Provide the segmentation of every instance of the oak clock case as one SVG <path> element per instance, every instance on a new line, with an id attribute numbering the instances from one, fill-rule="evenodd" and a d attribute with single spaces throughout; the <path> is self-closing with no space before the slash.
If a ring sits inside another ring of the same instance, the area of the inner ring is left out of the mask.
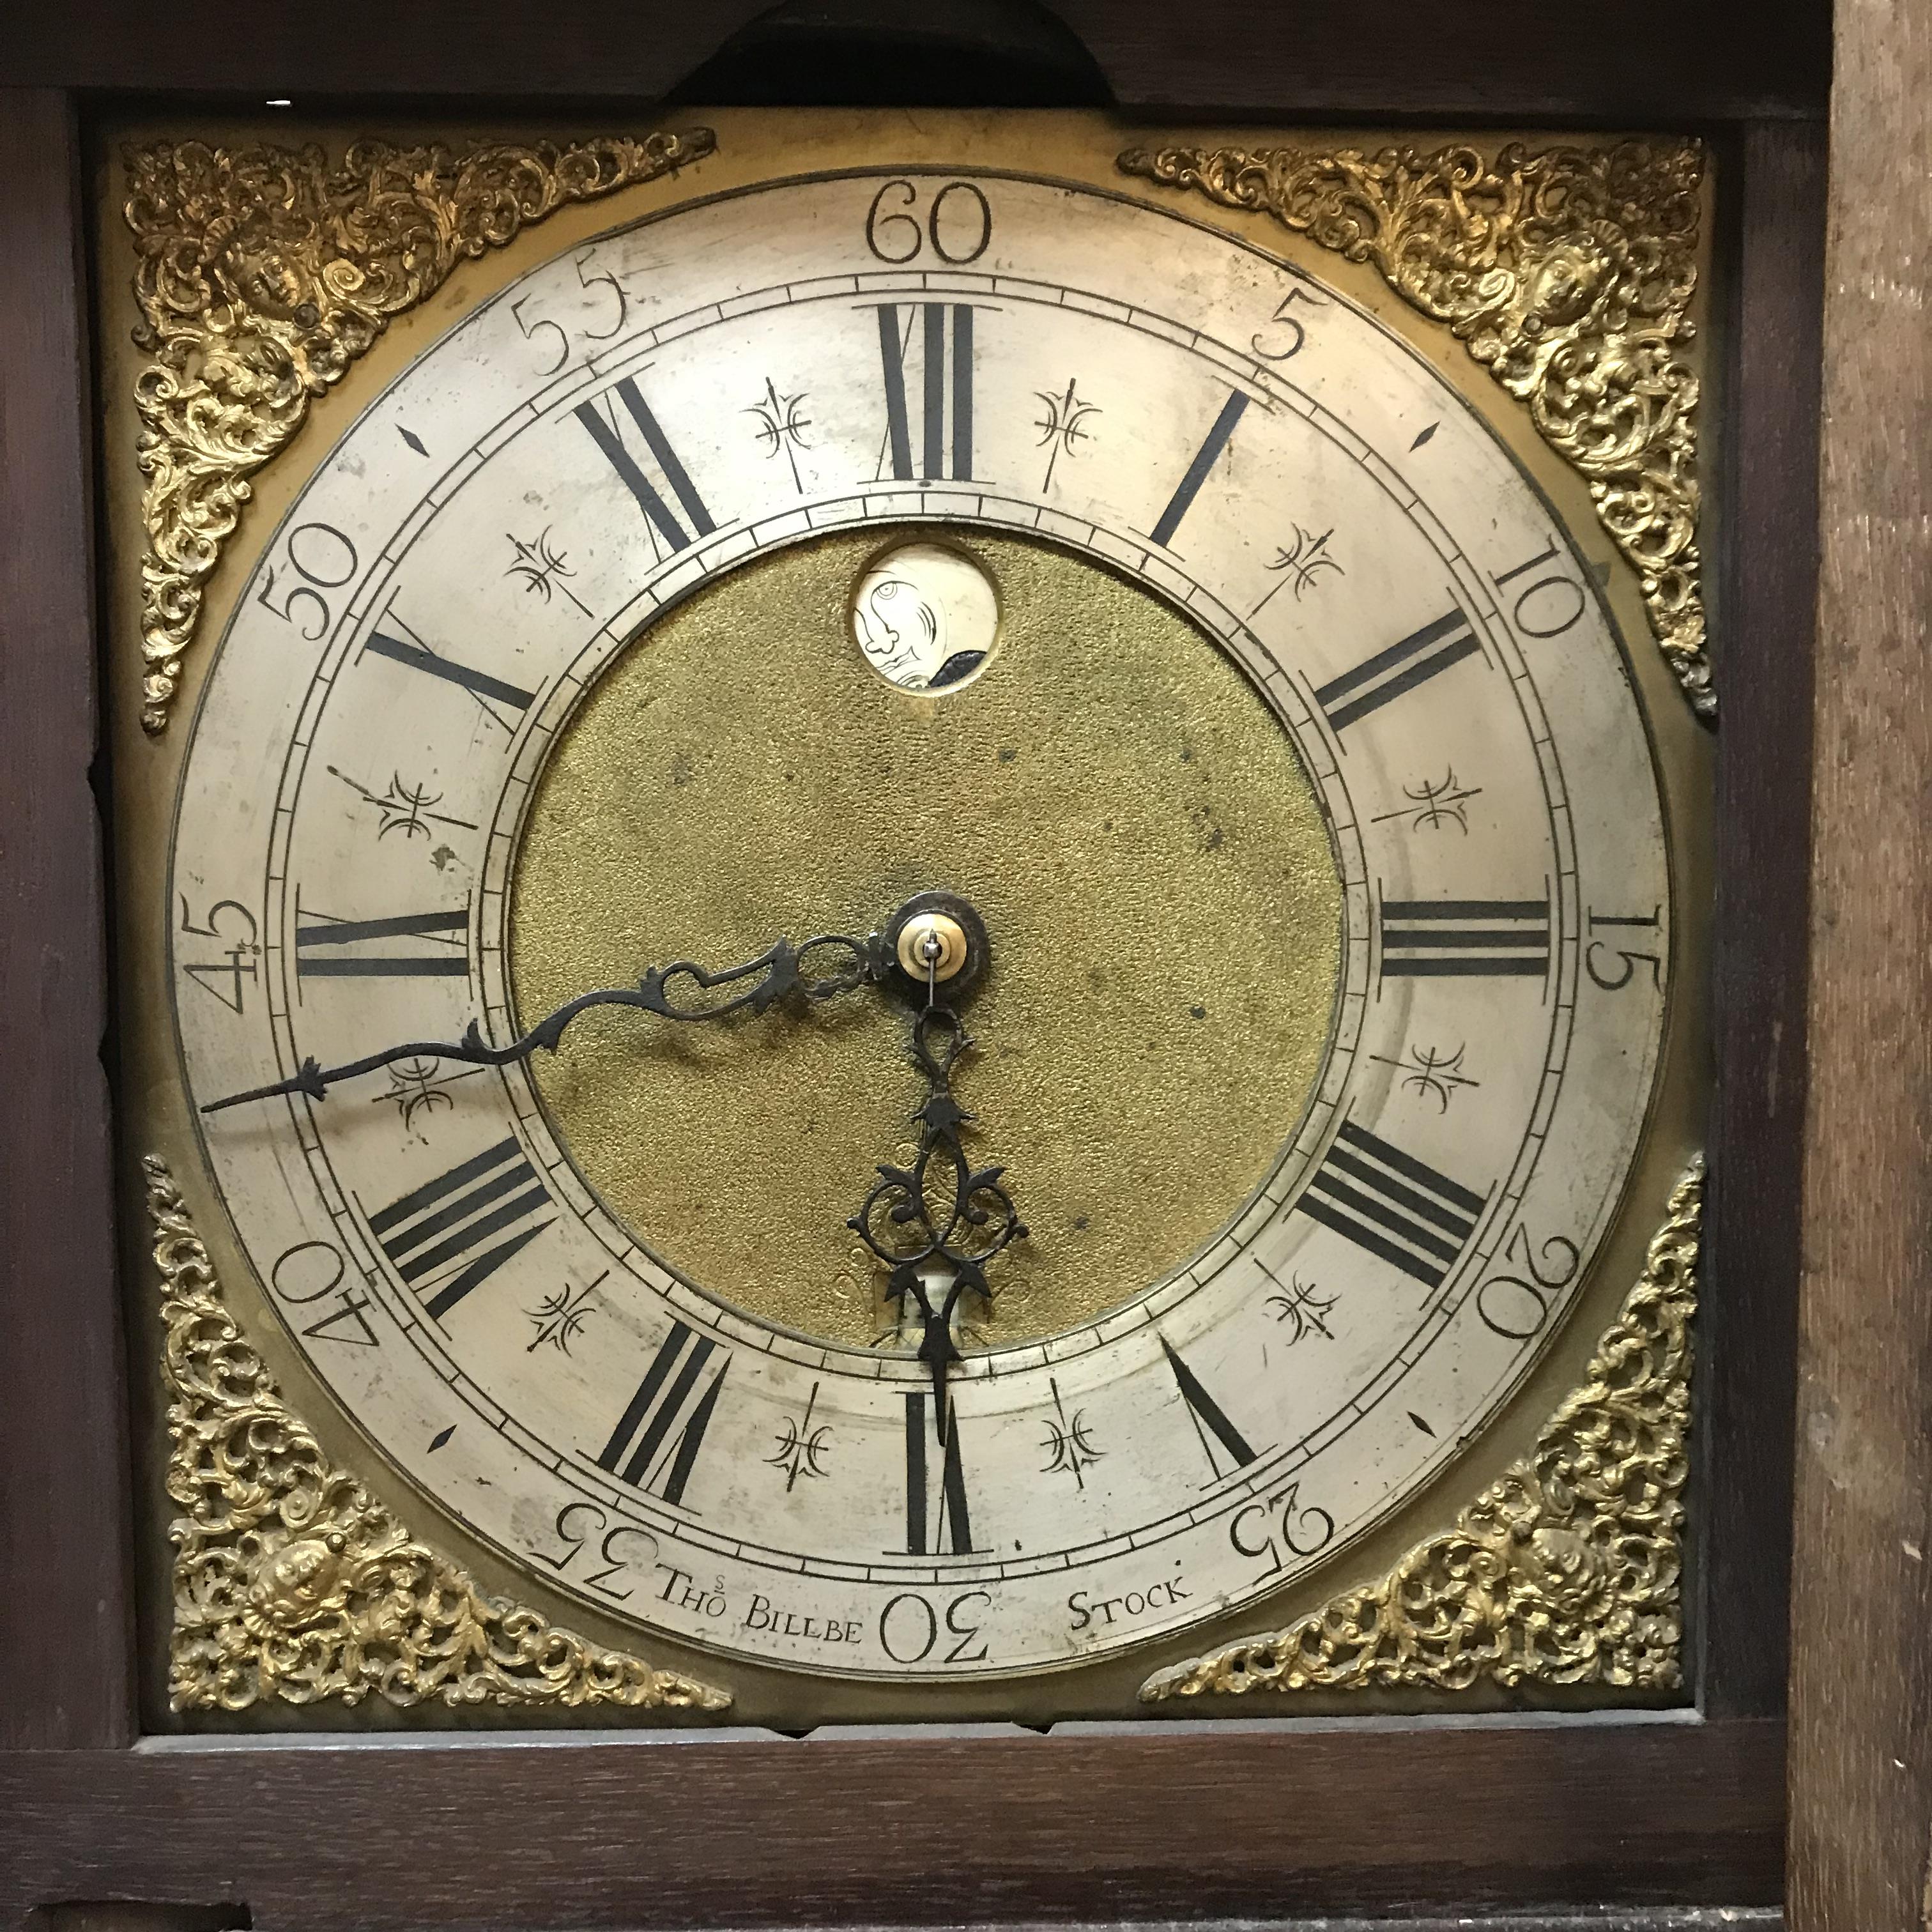
<path id="1" fill-rule="evenodd" d="M 1161 1678 L 1373 1583 L 1531 1450 L 1629 1294 L 1698 1143 L 1706 742 L 1586 488 L 1456 341 L 1396 300 L 1372 268 L 1120 171 L 1121 130 L 1084 116 L 880 118 L 733 112 L 682 166 L 550 212 L 388 322 L 254 484 L 171 692 L 115 692 L 130 1147 L 143 1151 L 176 1310 L 206 1276 L 287 1420 L 387 1527 L 485 1604 L 480 1641 L 509 1660 L 466 1721 L 744 1721 L 1258 1714 L 1252 1700 L 1143 1700 Z M 268 1522 L 247 1579 L 260 1624 L 358 1586 L 275 1568 L 311 1524 Z M 281 1692 L 175 1722 L 390 1722 L 401 1699 L 303 1696 L 299 1667 Z M 178 1492 L 154 1520 L 152 1624 L 182 1684 Z M 1451 1702 L 1660 1700 L 1666 1686 L 1461 1684 Z M 1268 1712 L 1442 1702 L 1426 1676 L 1344 1695 L 1316 1684 Z M 534 1628 L 580 1696 L 518 1693 Z M 122 633 L 139 636 L 136 580 L 116 546 Z"/>

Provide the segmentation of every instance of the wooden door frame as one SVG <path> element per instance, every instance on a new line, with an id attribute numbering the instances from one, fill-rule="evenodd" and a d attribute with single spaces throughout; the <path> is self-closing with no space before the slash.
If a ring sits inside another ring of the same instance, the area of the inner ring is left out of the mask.
<path id="1" fill-rule="evenodd" d="M 1932 880 L 1924 806 L 1932 777 L 1932 683 L 1925 663 L 1932 602 L 1932 19 L 1912 0 L 1858 0 L 1838 8 L 1826 304 L 1814 870 L 1812 1058 L 1800 1344 L 1791 1779 L 1791 1920 L 1803 1932 L 1922 1932 L 1932 1904 L 1932 1422 L 1926 1396 L 1932 1382 L 1932 966 L 1926 946 Z"/>

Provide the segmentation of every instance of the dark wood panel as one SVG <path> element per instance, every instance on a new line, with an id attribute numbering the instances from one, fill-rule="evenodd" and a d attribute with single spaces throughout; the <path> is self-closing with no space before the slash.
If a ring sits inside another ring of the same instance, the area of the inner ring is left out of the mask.
<path id="1" fill-rule="evenodd" d="M 0 1112 L 0 1329 L 8 1368 L 0 1430 L 0 1742 L 24 1747 L 118 1744 L 131 1736 L 128 1596 L 128 1482 L 115 1272 L 107 1087 L 100 1054 L 107 1012 L 100 832 L 88 776 L 97 743 L 91 553 L 90 424 L 76 140 L 68 103 L 57 94 L 16 95 L 0 116 L 0 1062 L 7 1070 Z"/>
<path id="2" fill-rule="evenodd" d="M 1783 1708 L 1787 1658 L 1793 1380 L 1804 1096 L 1811 700 L 1816 580 L 1816 477 L 1826 151 L 1822 128 L 1790 124 L 1748 129 L 1738 145 L 1729 208 L 1732 247 L 1720 304 L 1730 355 L 1706 418 L 1726 425 L 1711 510 L 1724 542 L 1712 578 L 1716 675 L 1722 703 L 1715 819 L 1716 928 L 1712 994 L 1716 1082 L 1709 1139 L 1713 1159 L 1699 1339 L 1698 1600 L 1704 1644 L 1700 1701 L 1712 1714 L 1766 1713 Z"/>
<path id="3" fill-rule="evenodd" d="M 1782 1727 L 1774 1722 L 1634 1720 L 1486 1724 L 1292 1725 L 1066 1736 L 484 1743 L 146 1747 L 135 1752 L 0 1757 L 0 1810 L 15 1839 L 0 1910 L 64 1898 L 245 1902 L 258 1932 L 385 1932 L 430 1922 L 482 1927 L 950 1922 L 1353 1910 L 1472 1912 L 1562 1900 L 1768 1906 L 1780 1892 Z"/>
<path id="4" fill-rule="evenodd" d="M 1932 11 L 1920 0 L 1864 0 L 1838 9 L 1839 88 L 1833 101 L 1821 496 L 1822 564 L 1816 735 L 1810 1073 L 1798 1362 L 1798 1446 L 1793 1604 L 1791 1918 L 1798 1932 L 1923 1932 L 1932 1823 L 1932 688 L 1927 657 L 1932 598 Z"/>
<path id="5" fill-rule="evenodd" d="M 1779 1907 L 1694 1907 L 1547 1913 L 1388 1918 L 1222 1918 L 1137 1922 L 1142 1932 L 1781 1932 L 1784 1917 Z M 248 1916 L 238 1908 L 138 1905 L 122 1901 L 78 1902 L 34 1910 L 28 1917 L 28 1932 L 247 1932 Z M 1055 1932 L 1120 1932 L 1119 1922 L 1054 1921 Z M 1000 1932 L 1044 1932 L 1047 1921 L 1001 1921 Z M 932 1932 L 968 1932 L 964 1924 L 955 1922 Z M 889 1932 L 886 1927 L 854 1927 L 847 1932 Z"/>
<path id="6" fill-rule="evenodd" d="M 1434 0 L 1386 0 L 1375 8 L 1332 4 L 1274 10 L 1248 0 L 1058 0 L 1051 10 L 1086 40 L 1121 105 L 1149 113 L 1214 112 L 1274 117 L 1299 113 L 1586 118 L 1600 122 L 1661 122 L 1822 114 L 1829 69 L 1828 0 L 1606 0 L 1584 15 L 1552 13 L 1545 0 L 1498 0 L 1452 26 Z M 286 0 L 266 0 L 240 13 L 218 0 L 180 0 L 160 8 L 135 0 L 92 0 L 91 5 L 14 8 L 0 48 L 0 82 L 194 95 L 514 98 L 530 95 L 649 100 L 668 92 L 763 8 L 754 0 L 623 9 L 530 9 L 504 0 L 476 0 L 461 10 L 342 0 L 322 15 Z M 964 34 L 994 33 L 1016 7 L 928 3 L 927 11 Z M 796 10 L 822 17 L 908 10 L 848 2 Z"/>

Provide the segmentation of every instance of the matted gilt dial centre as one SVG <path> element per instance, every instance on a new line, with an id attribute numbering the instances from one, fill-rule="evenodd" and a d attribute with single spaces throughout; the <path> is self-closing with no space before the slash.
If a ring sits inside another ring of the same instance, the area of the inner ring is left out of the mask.
<path id="1" fill-rule="evenodd" d="M 1162 600 L 1095 564 L 1038 542 L 930 526 L 913 542 L 876 530 L 835 534 L 740 566 L 662 617 L 609 665 L 560 734 L 526 820 L 512 895 L 511 965 L 519 1012 L 540 1015 L 586 984 L 617 983 L 638 959 L 739 958 L 770 932 L 862 932 L 889 906 L 903 909 L 892 941 L 907 994 L 926 985 L 925 939 L 940 943 L 932 977 L 945 998 L 970 998 L 970 1157 L 1004 1163 L 1030 1237 L 1000 1258 L 994 1301 L 969 1316 L 977 1346 L 1066 1330 L 1130 1298 L 1210 1240 L 1263 1180 L 1295 1132 L 1328 1038 L 1340 949 L 1341 892 L 1327 825 L 1288 732 L 1228 656 Z M 891 1001 L 668 1036 L 590 1014 L 532 1071 L 570 1156 L 610 1209 L 662 1258 L 732 1304 L 809 1335 L 868 1348 L 896 1327 L 879 1264 L 848 1232 L 855 1178 L 915 1157 L 923 1084 Z M 998 647 L 979 674 L 936 696 L 882 680 L 851 630 L 853 601 L 881 566 L 916 550 L 960 561 L 1001 610 Z M 976 930 L 994 934 L 990 970 L 976 972 Z"/>

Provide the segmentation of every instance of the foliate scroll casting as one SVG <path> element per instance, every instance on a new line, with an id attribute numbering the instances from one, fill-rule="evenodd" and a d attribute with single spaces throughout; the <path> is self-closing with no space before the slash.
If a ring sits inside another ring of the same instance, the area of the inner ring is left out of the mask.
<path id="1" fill-rule="evenodd" d="M 337 1468 L 278 1394 L 269 1372 L 226 1308 L 211 1261 L 164 1163 L 151 1156 L 142 1162 L 166 1328 L 165 1373 L 171 1394 L 167 1492 L 178 1510 L 169 1530 L 175 1551 L 170 1693 L 174 1709 L 243 1709 L 262 1701 L 358 1702 L 373 1695 L 401 1707 L 428 1702 L 724 1710 L 729 1694 L 618 1652 L 599 1649 L 529 1609 L 482 1594 L 464 1572 L 411 1536 L 351 1475 Z"/>
<path id="2" fill-rule="evenodd" d="M 321 148 L 166 143 L 128 150 L 126 215 L 139 251 L 134 287 L 142 317 L 134 339 L 149 358 L 135 381 L 146 546 L 142 560 L 143 725 L 163 730 L 212 573 L 252 492 L 249 478 L 290 441 L 309 409 L 397 316 L 433 294 L 460 262 L 504 244 L 560 207 L 660 177 L 713 151 L 712 133 L 699 129 L 572 144 L 488 145 L 466 151 L 358 141 L 333 166 Z"/>
<path id="3" fill-rule="evenodd" d="M 1322 246 L 1376 267 L 1399 295 L 1450 329 L 1529 413 L 1539 433 L 1586 481 L 1602 524 L 1637 572 L 1655 638 L 1696 712 L 1715 716 L 1700 586 L 1695 416 L 1700 386 L 1688 362 L 1704 157 L 1696 142 L 1679 140 L 1531 150 L 1513 143 L 1490 158 L 1468 146 L 1419 149 L 1170 148 L 1121 154 L 1124 172 L 1202 193 L 1222 206 L 1266 212 Z"/>
<path id="4" fill-rule="evenodd" d="M 1540 1432 L 1534 1449 L 1462 1511 L 1453 1529 L 1418 1546 L 1376 1584 L 1344 1594 L 1300 1621 L 1164 1670 L 1147 1679 L 1139 1694 L 1148 1703 L 1213 1694 L 1418 1687 L 1459 1691 L 1486 1679 L 1502 1685 L 1592 1684 L 1667 1692 L 1681 1686 L 1681 1542 L 1703 1172 L 1699 1161 L 1677 1185 L 1640 1280 L 1594 1354 L 1586 1382 L 1567 1399 Z"/>

